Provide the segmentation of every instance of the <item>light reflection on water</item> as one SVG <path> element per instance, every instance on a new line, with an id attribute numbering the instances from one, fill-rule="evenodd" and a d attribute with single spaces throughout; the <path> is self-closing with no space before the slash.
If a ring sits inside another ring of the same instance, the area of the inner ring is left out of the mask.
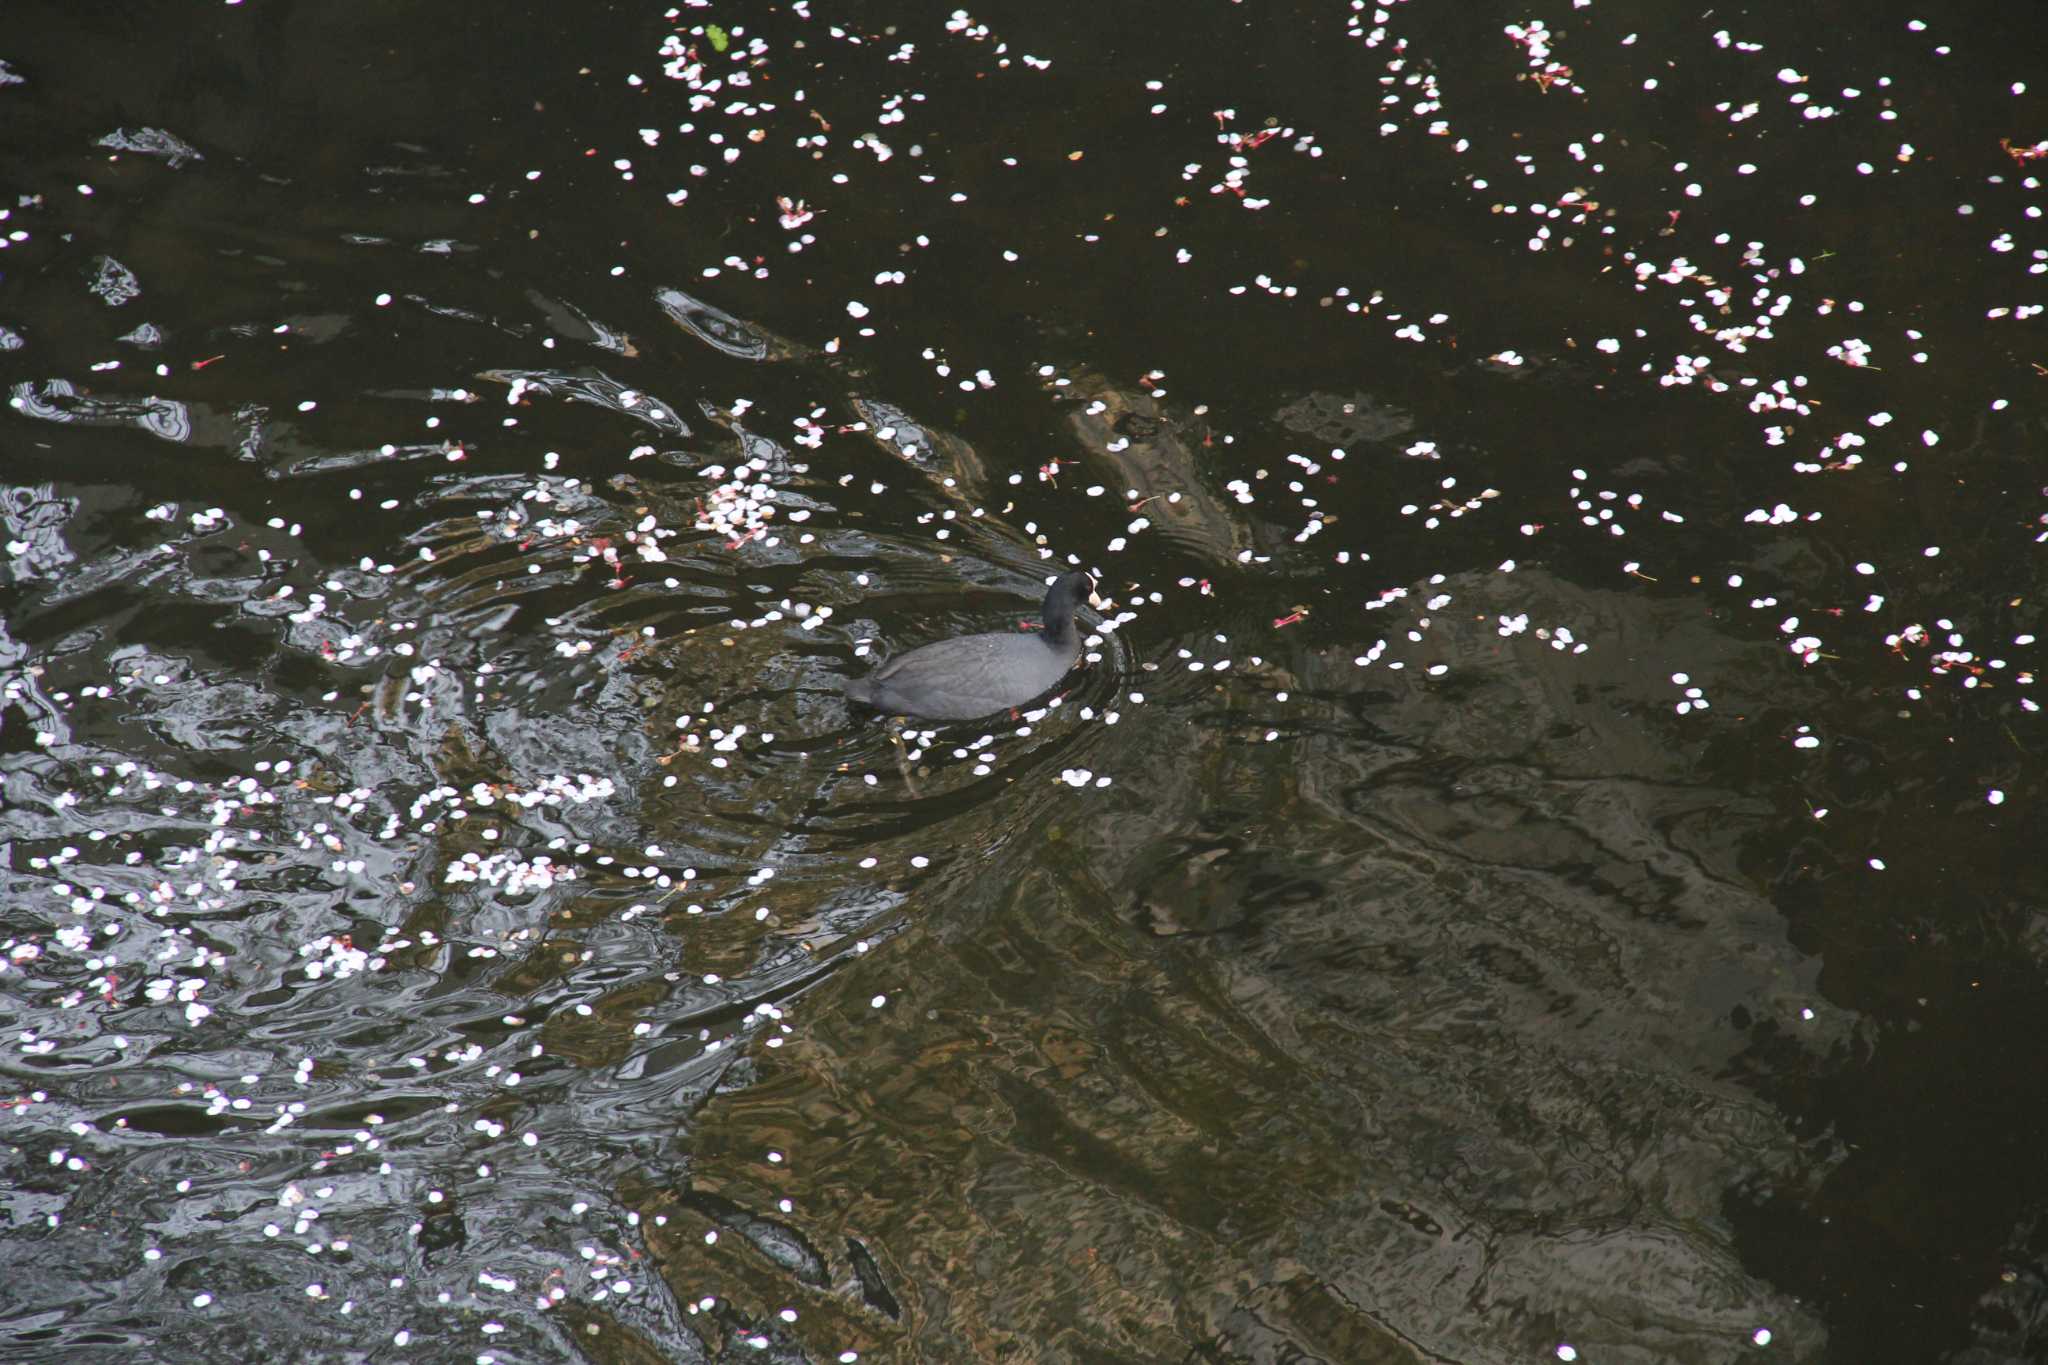
<path id="1" fill-rule="evenodd" d="M 1643 76 L 1643 54 L 1740 51 L 1685 28 L 1617 44 L 1599 16 L 1455 43 L 1436 9 L 1267 18 L 1253 54 L 1216 19 L 1104 17 L 1081 49 L 1028 14 L 899 31 L 791 14 L 687 14 L 683 37 L 578 29 L 603 82 L 568 78 L 547 18 L 494 15 L 486 86 L 453 33 L 388 40 L 228 14 L 212 52 L 194 41 L 113 111 L 102 66 L 145 63 L 148 42 L 31 27 L 10 100 L 22 117 L 0 315 L 10 365 L 6 761 L 16 1334 L 25 1349 L 211 1359 L 354 1356 L 964 1359 L 1728 1360 L 1768 1340 L 1791 1359 L 2022 1355 L 2041 1271 L 2027 1240 L 2040 1200 L 2008 1163 L 1939 1175 L 1940 1127 L 1871 1128 L 1936 1073 L 1975 1131 L 2029 1131 L 1983 1044 L 2028 1030 L 2038 938 L 1998 812 L 2028 794 L 2031 488 L 1995 347 L 1864 258 L 1852 213 L 1790 214 L 1806 165 L 1722 166 L 1734 128 L 1915 167 L 1989 126 L 1976 104 L 1928 129 L 1837 131 L 1878 101 L 1918 118 L 1924 98 L 1875 78 L 1927 44 L 1910 36 L 1838 74 L 1798 38 L 1709 79 Z M 1043 578 L 1079 563 L 1115 597 L 1065 695 L 1024 715 L 895 734 L 838 696 L 877 651 L 1030 617 Z M 1979 180 L 1898 208 L 2014 326 L 2033 163 L 1987 151 Z M 1936 1184 L 1915 1229 L 1888 1226 L 1881 1192 L 1898 1169 Z M 1944 1008 L 1951 1023 L 1930 1063 L 1900 1039 Z M 1075 70 L 1137 104 L 1078 101 Z M 1903 1265 L 1936 1309 L 1898 1303 Z"/>

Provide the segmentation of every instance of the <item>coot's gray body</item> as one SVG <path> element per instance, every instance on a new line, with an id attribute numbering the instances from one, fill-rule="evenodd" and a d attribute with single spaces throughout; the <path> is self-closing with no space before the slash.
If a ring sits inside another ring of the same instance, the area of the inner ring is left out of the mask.
<path id="1" fill-rule="evenodd" d="M 848 698 L 885 712 L 939 720 L 968 720 L 1026 704 L 1051 690 L 1069 672 L 1078 656 L 1081 637 L 1073 619 L 1079 601 L 1093 590 L 1091 577 L 1076 571 L 1054 581 L 1043 603 L 1044 631 L 972 634 L 926 645 L 895 657 L 864 678 L 850 680 L 844 688 Z"/>

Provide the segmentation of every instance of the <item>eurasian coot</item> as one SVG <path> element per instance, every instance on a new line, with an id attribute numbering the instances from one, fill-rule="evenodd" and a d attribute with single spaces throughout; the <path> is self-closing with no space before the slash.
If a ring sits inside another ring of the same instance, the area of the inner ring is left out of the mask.
<path id="1" fill-rule="evenodd" d="M 1073 620 L 1079 601 L 1093 591 L 1093 579 L 1084 572 L 1068 572 L 1053 582 L 1043 602 L 1043 632 L 1007 632 L 972 634 L 918 647 L 887 662 L 866 677 L 848 681 L 844 693 L 853 700 L 885 712 L 941 720 L 968 720 L 1025 704 L 1052 689 L 1072 667 L 1079 653 L 1080 635 Z"/>

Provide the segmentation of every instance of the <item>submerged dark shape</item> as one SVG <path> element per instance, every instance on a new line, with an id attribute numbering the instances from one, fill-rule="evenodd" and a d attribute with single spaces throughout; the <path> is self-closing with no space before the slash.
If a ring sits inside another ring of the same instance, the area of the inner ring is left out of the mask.
<path id="1" fill-rule="evenodd" d="M 1051 690 L 1066 675 L 1079 655 L 1080 635 L 1073 620 L 1080 600 L 1092 593 L 1093 579 L 1078 570 L 1055 579 L 1043 602 L 1043 632 L 999 632 L 968 635 L 925 645 L 892 659 L 866 677 L 849 681 L 844 689 L 848 698 L 883 711 L 937 720 L 967 720 L 1022 705 Z"/>
<path id="2" fill-rule="evenodd" d="M 808 349 L 756 325 L 726 313 L 677 289 L 661 288 L 655 292 L 655 303 L 680 327 L 725 354 L 749 361 L 774 361 L 798 358 L 808 354 Z"/>
<path id="3" fill-rule="evenodd" d="M 1259 548 L 1252 526 L 1211 490 L 1202 469 L 1200 430 L 1160 403 L 1142 386 L 1120 387 L 1103 375 L 1080 369 L 1054 390 L 1072 405 L 1067 420 L 1081 448 L 1110 472 L 1112 486 L 1133 491 L 1130 500 L 1163 536 L 1218 565 L 1238 565 Z"/>

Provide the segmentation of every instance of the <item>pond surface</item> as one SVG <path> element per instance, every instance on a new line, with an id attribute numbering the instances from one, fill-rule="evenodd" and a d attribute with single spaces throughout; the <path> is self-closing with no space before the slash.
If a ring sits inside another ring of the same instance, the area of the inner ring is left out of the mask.
<path id="1" fill-rule="evenodd" d="M 2048 277 L 2048 11 L 1982 3 L 1640 10 L 1602 0 L 978 7 L 799 4 L 71 7 L 21 0 L 0 37 L 0 522 L 0 825 L 7 1359 L 84 1361 L 2000 1362 L 2048 1356 L 2048 881 L 2039 852 Z M 976 722 L 904 724 L 848 705 L 842 684 L 916 644 L 1029 622 L 1052 576 L 1095 574 L 1080 665 L 1050 698 Z"/>

